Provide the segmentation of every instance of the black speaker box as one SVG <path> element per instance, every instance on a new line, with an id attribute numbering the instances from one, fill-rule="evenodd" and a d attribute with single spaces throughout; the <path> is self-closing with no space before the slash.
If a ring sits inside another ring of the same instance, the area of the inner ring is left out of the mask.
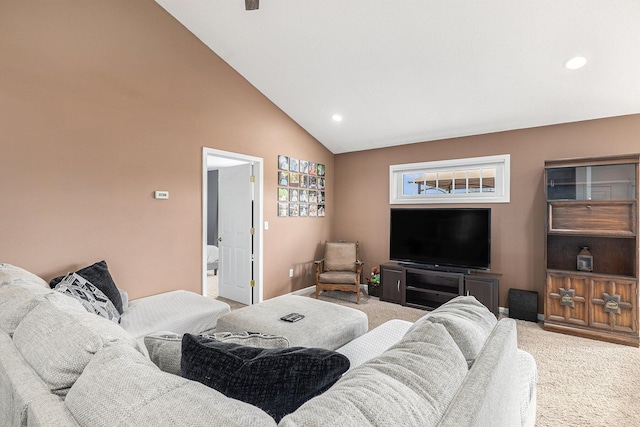
<path id="1" fill-rule="evenodd" d="M 528 291 L 516 289 L 509 289 L 508 294 L 508 299 L 509 317 L 511 318 L 524 320 L 528 321 L 537 322 L 538 293 L 534 291 Z"/>

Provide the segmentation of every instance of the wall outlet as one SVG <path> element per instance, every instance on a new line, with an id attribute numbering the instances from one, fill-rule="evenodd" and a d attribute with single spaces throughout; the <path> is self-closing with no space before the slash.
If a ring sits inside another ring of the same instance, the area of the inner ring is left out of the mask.
<path id="1" fill-rule="evenodd" d="M 289 269 L 289 277 L 292 278 L 294 274 L 294 270 L 293 269 Z"/>

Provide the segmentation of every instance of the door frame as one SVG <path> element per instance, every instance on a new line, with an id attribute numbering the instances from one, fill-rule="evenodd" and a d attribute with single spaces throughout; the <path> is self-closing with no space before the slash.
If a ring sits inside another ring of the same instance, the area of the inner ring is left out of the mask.
<path id="1" fill-rule="evenodd" d="M 208 167 L 207 160 L 209 156 L 252 163 L 254 167 L 254 174 L 255 178 L 254 189 L 254 205 L 253 209 L 254 225 L 254 278 L 255 284 L 253 290 L 253 304 L 263 302 L 263 242 L 264 238 L 263 233 L 263 181 L 264 160 L 262 158 L 205 147 L 203 147 L 202 154 L 202 273 L 202 291 L 203 295 L 207 296 L 207 231 L 208 197 Z"/>

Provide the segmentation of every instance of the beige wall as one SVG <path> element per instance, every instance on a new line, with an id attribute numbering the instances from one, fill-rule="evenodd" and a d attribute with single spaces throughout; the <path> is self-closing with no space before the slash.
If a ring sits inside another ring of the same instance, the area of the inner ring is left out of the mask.
<path id="1" fill-rule="evenodd" d="M 265 158 L 265 219 L 271 223 L 264 240 L 264 296 L 268 298 L 309 285 L 301 276 L 316 255 L 318 243 L 329 238 L 334 211 L 333 178 L 328 181 L 326 218 L 277 218 L 277 154 L 284 154 L 327 164 L 328 177 L 333 177 L 333 155 L 316 141 L 151 0 L 52 1 L 28 2 L 0 0 L 0 251 L 0 261 L 19 265 L 47 279 L 105 258 L 117 284 L 136 298 L 172 289 L 201 290 L 201 155 L 203 146 Z M 169 190 L 170 200 L 153 200 L 153 190 Z M 288 268 L 296 268 L 297 278 L 289 279 Z"/>
<path id="2" fill-rule="evenodd" d="M 359 239 L 367 269 L 388 259 L 388 165 L 393 164 L 511 153 L 511 203 L 493 205 L 493 270 L 502 273 L 500 304 L 504 307 L 509 287 L 542 291 L 544 280 L 543 251 L 544 214 L 543 167 L 545 159 L 639 152 L 640 115 L 417 144 L 334 156 L 305 132 L 151 0 L 128 0 L 23 2 L 0 0 L 0 261 L 18 265 L 48 278 L 105 258 L 118 285 L 130 292 L 133 298 L 173 289 L 200 291 L 201 257 L 201 152 L 203 146 L 265 158 L 265 220 L 270 222 L 264 244 L 266 298 L 312 285 L 311 261 L 319 256 L 318 244 L 327 239 Z M 278 153 L 327 164 L 327 218 L 277 218 L 277 157 Z M 169 201 L 153 200 L 153 190 L 169 190 Z M 294 268 L 295 279 L 288 279 L 288 269 Z"/>
<path id="3" fill-rule="evenodd" d="M 475 205 L 492 208 L 492 271 L 504 274 L 500 283 L 500 306 L 506 306 L 508 288 L 515 288 L 539 291 L 539 312 L 543 311 L 545 210 L 543 169 L 545 160 L 575 157 L 600 156 L 640 152 L 640 115 L 622 117 L 461 138 L 337 155 L 335 159 L 336 177 L 336 220 L 333 234 L 335 238 L 360 240 L 362 257 L 365 262 L 365 272 L 369 273 L 372 266 L 388 261 L 389 229 L 389 165 L 427 161 L 505 154 L 511 154 L 511 202 L 507 204 L 491 204 Z"/>

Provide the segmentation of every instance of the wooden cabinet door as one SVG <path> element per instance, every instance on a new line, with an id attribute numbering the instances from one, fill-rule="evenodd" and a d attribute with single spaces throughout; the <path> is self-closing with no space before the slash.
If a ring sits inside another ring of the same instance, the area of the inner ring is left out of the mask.
<path id="1" fill-rule="evenodd" d="M 590 278 L 585 276 L 576 275 L 569 273 L 547 272 L 547 287 L 545 316 L 545 320 L 563 322 L 570 324 L 582 326 L 588 326 L 589 322 L 588 311 Z"/>
<path id="2" fill-rule="evenodd" d="M 596 328 L 619 332 L 624 332 L 629 333 L 638 331 L 637 312 L 638 295 L 637 290 L 637 282 L 631 279 L 610 277 L 594 277 L 592 280 L 592 289 L 590 313 L 590 325 Z"/>
<path id="3" fill-rule="evenodd" d="M 465 286 L 465 294 L 473 296 L 481 303 L 487 307 L 497 318 L 499 315 L 499 308 L 497 302 L 496 304 L 498 291 L 497 280 L 493 279 L 482 279 L 470 276 L 465 276 L 464 282 Z"/>
<path id="4" fill-rule="evenodd" d="M 392 268 L 383 265 L 381 268 L 381 284 L 382 290 L 380 299 L 384 301 L 402 304 L 404 303 L 403 298 L 404 290 L 403 269 Z"/>

